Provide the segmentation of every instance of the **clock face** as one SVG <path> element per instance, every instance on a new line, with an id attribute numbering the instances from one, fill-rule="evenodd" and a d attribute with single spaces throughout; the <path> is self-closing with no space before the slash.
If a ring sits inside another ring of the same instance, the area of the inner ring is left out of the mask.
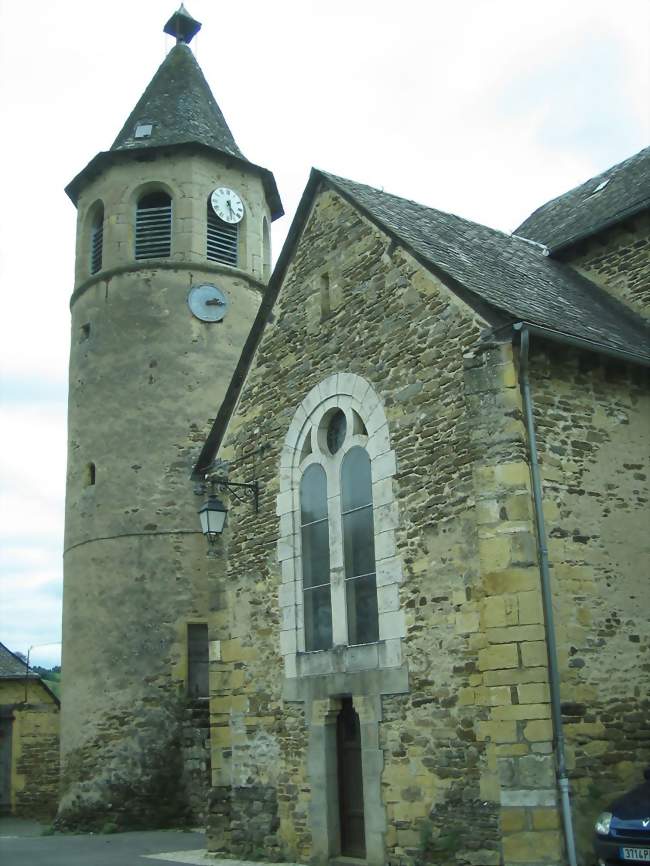
<path id="1" fill-rule="evenodd" d="M 225 187 L 221 187 L 214 190 L 211 196 L 211 205 L 216 215 L 225 222 L 233 224 L 240 222 L 244 215 L 244 206 L 242 201 L 238 194 L 231 189 Z"/>
<path id="2" fill-rule="evenodd" d="M 192 286 L 188 295 L 188 305 L 192 313 L 200 320 L 206 322 L 219 322 L 225 317 L 228 306 L 228 300 L 223 291 L 213 284 L 206 283 Z"/>

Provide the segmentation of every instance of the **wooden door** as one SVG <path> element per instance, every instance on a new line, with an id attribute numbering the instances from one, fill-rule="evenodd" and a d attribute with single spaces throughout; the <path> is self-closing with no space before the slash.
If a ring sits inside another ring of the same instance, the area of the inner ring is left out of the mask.
<path id="1" fill-rule="evenodd" d="M 337 722 L 337 738 L 341 855 L 364 858 L 366 854 L 365 841 L 361 743 L 359 717 L 354 709 L 351 698 L 344 698 Z"/>

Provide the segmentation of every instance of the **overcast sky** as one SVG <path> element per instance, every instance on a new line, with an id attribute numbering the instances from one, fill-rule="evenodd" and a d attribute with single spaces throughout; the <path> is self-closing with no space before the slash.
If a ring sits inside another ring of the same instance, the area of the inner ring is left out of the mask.
<path id="1" fill-rule="evenodd" d="M 389 0 L 250 0 L 234 4 L 218 0 L 187 0 L 187 9 L 204 24 L 192 46 L 239 145 L 249 159 L 274 171 L 287 215 L 273 226 L 276 257 L 312 165 L 510 232 L 537 206 L 648 145 L 650 137 L 650 3 L 646 0 L 547 0 L 543 3 L 505 0 Z M 2 205 L 0 209 L 0 248 L 2 416 L 0 543 L 2 547 L 0 641 L 23 653 L 32 645 L 35 663 L 57 662 L 60 638 L 69 300 L 73 285 L 75 210 L 62 189 L 98 151 L 107 149 L 173 42 L 161 32 L 177 0 L 0 0 L 0 76 L 2 92 Z"/>

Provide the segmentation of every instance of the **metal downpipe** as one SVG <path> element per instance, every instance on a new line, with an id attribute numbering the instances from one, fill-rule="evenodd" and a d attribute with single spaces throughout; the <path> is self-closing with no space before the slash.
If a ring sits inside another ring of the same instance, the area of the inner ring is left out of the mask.
<path id="1" fill-rule="evenodd" d="M 523 403 L 525 424 L 527 435 L 537 537 L 544 620 L 548 657 L 551 709 L 557 771 L 557 779 L 560 795 L 565 840 L 569 866 L 577 866 L 574 834 L 569 789 L 569 781 L 566 767 L 565 744 L 561 712 L 560 683 L 549 568 L 547 540 L 543 510 L 541 476 L 538 460 L 536 436 L 528 371 L 530 336 L 527 327 L 515 324 L 515 331 L 520 334 L 520 387 Z"/>

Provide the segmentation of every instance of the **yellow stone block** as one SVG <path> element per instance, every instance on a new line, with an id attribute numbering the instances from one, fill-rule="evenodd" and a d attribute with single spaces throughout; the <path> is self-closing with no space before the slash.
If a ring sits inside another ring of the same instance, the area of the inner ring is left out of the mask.
<path id="1" fill-rule="evenodd" d="M 231 695 L 226 697 L 216 697 L 211 699 L 211 711 L 214 713 L 228 713 L 232 711 L 237 712 L 247 712 L 249 707 L 249 701 L 247 696 L 243 695 Z"/>
<path id="2" fill-rule="evenodd" d="M 498 745 L 496 747 L 498 757 L 520 757 L 530 753 L 530 748 L 528 744 L 524 743 L 512 743 L 514 744 Z"/>
<path id="3" fill-rule="evenodd" d="M 489 596 L 482 600 L 482 608 L 481 613 L 482 623 L 484 628 L 492 628 L 501 627 L 506 625 L 506 619 L 505 596 Z"/>
<path id="4" fill-rule="evenodd" d="M 240 638 L 235 638 L 228 640 L 221 641 L 221 657 L 224 662 L 233 661 L 243 661 L 256 659 L 258 655 L 256 648 L 248 646 L 246 647 L 242 646 Z"/>
<path id="5" fill-rule="evenodd" d="M 552 722 L 548 719 L 540 719 L 528 723 L 524 728 L 524 737 L 529 742 L 547 742 L 552 741 L 553 735 Z"/>
<path id="6" fill-rule="evenodd" d="M 516 462 L 514 463 L 504 463 L 500 464 L 495 467 L 495 480 L 502 485 L 510 487 L 523 487 L 528 488 L 530 481 L 530 473 L 527 464 L 522 462 Z"/>
<path id="7" fill-rule="evenodd" d="M 537 863 L 544 861 L 556 864 L 562 861 L 562 841 L 561 834 L 556 831 L 526 831 L 503 836 L 503 852 L 504 860 L 508 863 Z"/>
<path id="8" fill-rule="evenodd" d="M 537 667 L 546 666 L 548 662 L 547 649 L 545 641 L 539 640 L 537 641 L 521 643 L 522 663 L 524 667 Z"/>
<path id="9" fill-rule="evenodd" d="M 548 808 L 534 808 L 532 811 L 532 818 L 533 828 L 537 830 L 543 830 L 556 829 L 560 828 L 560 816 L 558 810 L 553 807 Z"/>
<path id="10" fill-rule="evenodd" d="M 492 715 L 495 720 L 533 720 L 550 718 L 550 704 L 523 704 L 515 705 L 495 707 L 492 712 Z"/>
<path id="11" fill-rule="evenodd" d="M 489 704 L 491 706 L 497 706 L 508 705 L 512 703 L 511 698 L 511 690 L 509 686 L 496 686 L 487 689 Z"/>
<path id="12" fill-rule="evenodd" d="M 229 746 L 231 742 L 231 731 L 229 726 L 220 726 L 216 727 L 211 727 L 210 734 L 210 740 L 213 746 L 220 748 Z"/>
<path id="13" fill-rule="evenodd" d="M 513 643 L 505 643 L 493 645 L 479 651 L 478 656 L 478 665 L 480 670 L 493 670 L 518 667 L 519 661 L 517 649 L 517 645 Z"/>
<path id="14" fill-rule="evenodd" d="M 520 704 L 547 703 L 550 701 L 550 693 L 548 685 L 544 683 L 532 683 L 520 685 L 517 688 L 518 699 Z"/>
<path id="15" fill-rule="evenodd" d="M 486 572 L 497 572 L 506 569 L 512 563 L 512 542 L 510 536 L 502 535 L 479 539 L 479 557 L 482 569 Z"/>
<path id="16" fill-rule="evenodd" d="M 475 689 L 466 687 L 460 689 L 459 693 L 458 702 L 460 706 L 475 705 Z"/>
<path id="17" fill-rule="evenodd" d="M 485 683 L 489 686 L 502 685 L 517 685 L 521 683 L 536 682 L 547 682 L 548 676 L 547 672 L 545 668 L 519 668 L 517 669 L 510 669 L 490 671 L 486 671 L 483 675 Z"/>
<path id="18" fill-rule="evenodd" d="M 495 570 L 486 573 L 483 580 L 487 595 L 497 595 L 505 593 L 515 593 L 534 590 L 538 587 L 539 575 L 537 568 L 518 568 L 514 567 Z"/>
<path id="19" fill-rule="evenodd" d="M 503 833 L 512 833 L 523 830 L 526 826 L 526 810 L 522 808 L 502 808 L 500 814 L 501 828 Z"/>
<path id="20" fill-rule="evenodd" d="M 489 628 L 486 632 L 488 639 L 490 643 L 529 642 L 543 641 L 545 636 L 543 627 L 540 625 L 514 625 L 501 628 Z"/>
<path id="21" fill-rule="evenodd" d="M 500 787 L 498 778 L 496 774 L 484 772 L 479 781 L 479 793 L 481 800 L 489 802 L 498 802 L 500 797 Z"/>
<path id="22" fill-rule="evenodd" d="M 522 624 L 532 624 L 543 623 L 543 611 L 541 594 L 538 590 L 527 592 L 517 594 L 519 621 Z"/>

